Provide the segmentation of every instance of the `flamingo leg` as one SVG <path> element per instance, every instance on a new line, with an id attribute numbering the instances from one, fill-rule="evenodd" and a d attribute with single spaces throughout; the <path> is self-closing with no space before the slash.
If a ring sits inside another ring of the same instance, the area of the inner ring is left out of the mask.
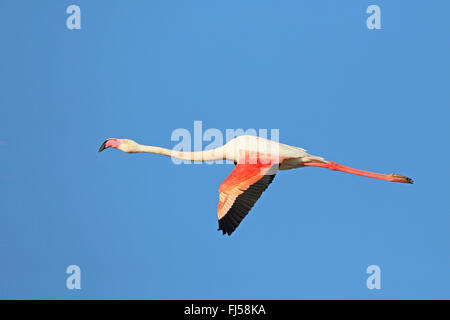
<path id="1" fill-rule="evenodd" d="M 366 171 L 361 170 L 350 167 L 345 166 L 332 161 L 327 161 L 327 163 L 309 162 L 302 163 L 305 166 L 311 166 L 327 168 L 331 170 L 344 172 L 357 175 L 378 179 L 383 180 L 394 182 L 408 183 L 413 184 L 413 179 L 397 174 L 391 173 L 393 174 L 382 174 Z"/>

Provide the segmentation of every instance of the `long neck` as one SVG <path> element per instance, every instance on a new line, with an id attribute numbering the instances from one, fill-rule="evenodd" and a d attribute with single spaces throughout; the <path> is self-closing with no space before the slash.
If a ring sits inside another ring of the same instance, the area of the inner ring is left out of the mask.
<path id="1" fill-rule="evenodd" d="M 147 153 L 151 153 L 163 155 L 184 160 L 197 161 L 210 161 L 221 160 L 225 159 L 225 154 L 222 147 L 210 150 L 205 151 L 189 152 L 184 152 L 175 150 L 171 150 L 166 148 L 151 146 L 142 145 L 138 145 L 137 149 L 133 152 Z"/>

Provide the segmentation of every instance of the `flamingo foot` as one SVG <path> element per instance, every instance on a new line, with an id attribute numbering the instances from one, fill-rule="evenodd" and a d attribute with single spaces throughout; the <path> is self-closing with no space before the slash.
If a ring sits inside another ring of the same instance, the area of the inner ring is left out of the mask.
<path id="1" fill-rule="evenodd" d="M 396 174 L 392 173 L 394 174 L 391 174 L 392 180 L 393 182 L 397 182 L 413 184 L 415 182 L 410 178 L 402 175 Z"/>

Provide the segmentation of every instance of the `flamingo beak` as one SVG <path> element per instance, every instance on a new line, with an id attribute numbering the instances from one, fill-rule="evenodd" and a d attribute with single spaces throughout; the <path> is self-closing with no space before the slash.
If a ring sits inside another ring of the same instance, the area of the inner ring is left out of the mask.
<path id="1" fill-rule="evenodd" d="M 118 147 L 124 143 L 125 143 L 125 139 L 121 139 L 109 138 L 101 145 L 98 151 L 98 152 L 102 152 L 103 150 L 109 148 L 109 147 L 116 148 L 120 148 Z"/>
<path id="2" fill-rule="evenodd" d="M 104 142 L 103 143 L 98 150 L 98 152 L 101 152 L 107 148 L 106 143 L 107 145 L 108 140 L 107 140 Z"/>

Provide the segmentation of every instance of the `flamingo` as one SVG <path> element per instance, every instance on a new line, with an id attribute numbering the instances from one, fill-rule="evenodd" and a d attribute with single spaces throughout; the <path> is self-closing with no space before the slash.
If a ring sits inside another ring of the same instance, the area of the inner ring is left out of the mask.
<path id="1" fill-rule="evenodd" d="M 231 235 L 235 230 L 273 180 L 278 170 L 285 170 L 310 166 L 319 167 L 382 180 L 412 184 L 413 180 L 405 176 L 397 174 L 383 174 L 360 170 L 342 165 L 335 162 L 326 160 L 321 157 L 310 155 L 304 149 L 280 143 L 260 137 L 247 135 L 241 135 L 231 140 L 224 145 L 215 149 L 205 151 L 187 152 L 172 150 L 160 147 L 142 145 L 130 139 L 123 139 L 109 138 L 100 146 L 98 153 L 107 148 L 115 148 L 127 153 L 153 153 L 190 161 L 205 161 L 230 160 L 234 162 L 235 168 L 219 187 L 219 202 L 217 210 L 219 230 L 224 234 Z"/>

